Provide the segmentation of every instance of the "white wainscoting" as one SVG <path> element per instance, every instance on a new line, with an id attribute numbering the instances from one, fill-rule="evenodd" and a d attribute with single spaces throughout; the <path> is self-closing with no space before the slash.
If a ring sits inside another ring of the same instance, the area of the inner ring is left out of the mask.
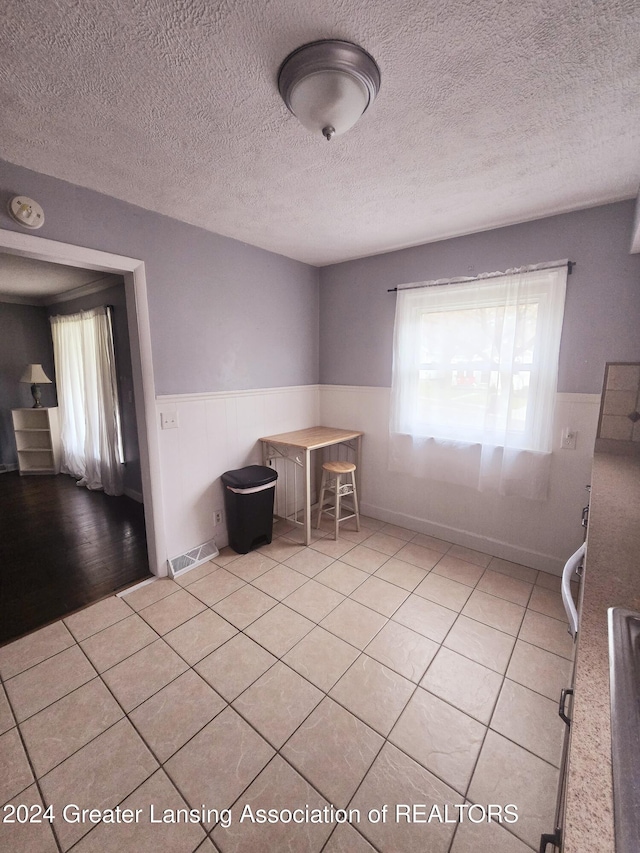
<path id="1" fill-rule="evenodd" d="M 361 509 L 364 514 L 532 567 L 560 574 L 565 561 L 582 541 L 581 510 L 589 498 L 584 487 L 589 483 L 601 395 L 559 393 L 557 397 L 551 484 L 549 498 L 542 502 L 512 498 L 437 482 L 408 477 L 387 470 L 387 452 L 390 388 L 347 386 L 320 386 L 320 421 L 328 425 L 362 430 L 365 434 L 363 441 L 363 469 L 361 473 Z M 560 450 L 561 432 L 566 426 L 578 432 L 576 450 Z"/>
<path id="2" fill-rule="evenodd" d="M 160 450 L 165 532 L 169 557 L 176 556 L 214 537 L 219 548 L 227 544 L 226 524 L 214 526 L 214 512 L 224 506 L 220 475 L 226 471 L 252 464 L 261 464 L 261 447 L 257 439 L 262 436 L 314 426 L 319 423 L 319 386 L 312 385 L 239 392 L 158 396 L 156 400 L 156 411 Z M 174 429 L 160 429 L 162 413 L 176 413 L 178 426 Z"/>
<path id="3" fill-rule="evenodd" d="M 224 471 L 262 462 L 258 437 L 321 424 L 364 431 L 360 494 L 362 513 L 558 575 L 567 557 L 577 548 L 583 538 L 579 515 L 588 498 L 584 488 L 589 483 L 600 401 L 600 395 L 560 393 L 557 397 L 554 455 L 549 499 L 542 502 L 528 501 L 405 476 L 387 470 L 387 450 L 390 388 L 316 385 L 239 392 L 161 396 L 155 400 L 160 450 L 165 532 L 170 556 L 174 557 L 214 537 L 219 548 L 227 544 L 226 524 L 214 526 L 214 511 L 224 508 L 220 476 Z M 560 437 L 565 426 L 577 431 L 577 450 L 560 450 Z M 176 412 L 178 428 L 160 430 L 162 412 Z"/>

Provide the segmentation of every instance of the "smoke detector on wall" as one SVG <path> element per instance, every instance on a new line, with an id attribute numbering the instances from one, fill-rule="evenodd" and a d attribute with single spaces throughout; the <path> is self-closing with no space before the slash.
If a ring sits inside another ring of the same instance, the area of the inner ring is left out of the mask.
<path id="1" fill-rule="evenodd" d="M 24 227 L 28 228 L 32 230 L 39 229 L 44 223 L 44 212 L 41 206 L 32 199 L 25 196 L 15 196 L 9 202 L 8 207 L 8 211 L 13 220 Z"/>

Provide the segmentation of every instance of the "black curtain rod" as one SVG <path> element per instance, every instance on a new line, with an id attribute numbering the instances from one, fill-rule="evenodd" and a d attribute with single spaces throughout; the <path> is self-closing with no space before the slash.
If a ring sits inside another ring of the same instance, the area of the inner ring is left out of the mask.
<path id="1" fill-rule="evenodd" d="M 469 278 L 453 279 L 448 283 L 463 284 L 474 280 L 483 281 L 493 278 L 502 277 L 512 273 L 504 272 L 500 272 L 492 275 L 471 277 Z M 405 289 L 418 289 L 423 287 L 438 286 L 444 286 L 435 282 L 432 284 L 420 284 L 410 288 L 402 288 Z M 576 263 L 569 261 L 566 263 L 568 270 L 568 275 L 572 274 L 572 270 Z M 541 267 L 538 269 L 552 269 L 559 268 L 565 264 L 560 265 L 551 265 L 547 267 Z M 389 293 L 398 291 L 398 286 L 387 290 Z"/>

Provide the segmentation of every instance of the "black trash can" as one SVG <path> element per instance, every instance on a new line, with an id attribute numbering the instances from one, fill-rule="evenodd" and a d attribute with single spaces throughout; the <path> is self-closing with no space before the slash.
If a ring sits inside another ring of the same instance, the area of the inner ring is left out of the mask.
<path id="1" fill-rule="evenodd" d="M 264 544 L 269 544 L 272 540 L 274 499 L 277 471 L 269 467 L 256 465 L 252 465 L 240 469 L 224 472 L 221 477 L 224 488 L 224 499 L 230 548 L 243 555 Z"/>

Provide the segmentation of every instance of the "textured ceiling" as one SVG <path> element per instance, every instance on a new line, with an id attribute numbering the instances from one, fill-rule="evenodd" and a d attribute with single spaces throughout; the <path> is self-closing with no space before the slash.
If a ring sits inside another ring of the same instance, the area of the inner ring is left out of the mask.
<path id="1" fill-rule="evenodd" d="M 640 3 L 636 0 L 319 0 L 84 0 L 4 0 L 0 44 L 0 156 L 12 162 L 312 264 L 325 264 L 635 196 L 640 180 Z M 382 73 L 382 88 L 375 103 L 353 130 L 329 143 L 306 132 L 278 97 L 276 78 L 280 63 L 291 50 L 308 41 L 333 37 L 355 41 L 375 56 Z"/>
<path id="2" fill-rule="evenodd" d="M 32 304 L 49 304 L 53 297 L 65 294 L 69 297 L 76 294 L 70 293 L 80 288 L 86 293 L 88 286 L 98 289 L 122 281 L 120 277 L 90 270 L 66 266 L 0 252 L 0 302 L 5 301 Z"/>

